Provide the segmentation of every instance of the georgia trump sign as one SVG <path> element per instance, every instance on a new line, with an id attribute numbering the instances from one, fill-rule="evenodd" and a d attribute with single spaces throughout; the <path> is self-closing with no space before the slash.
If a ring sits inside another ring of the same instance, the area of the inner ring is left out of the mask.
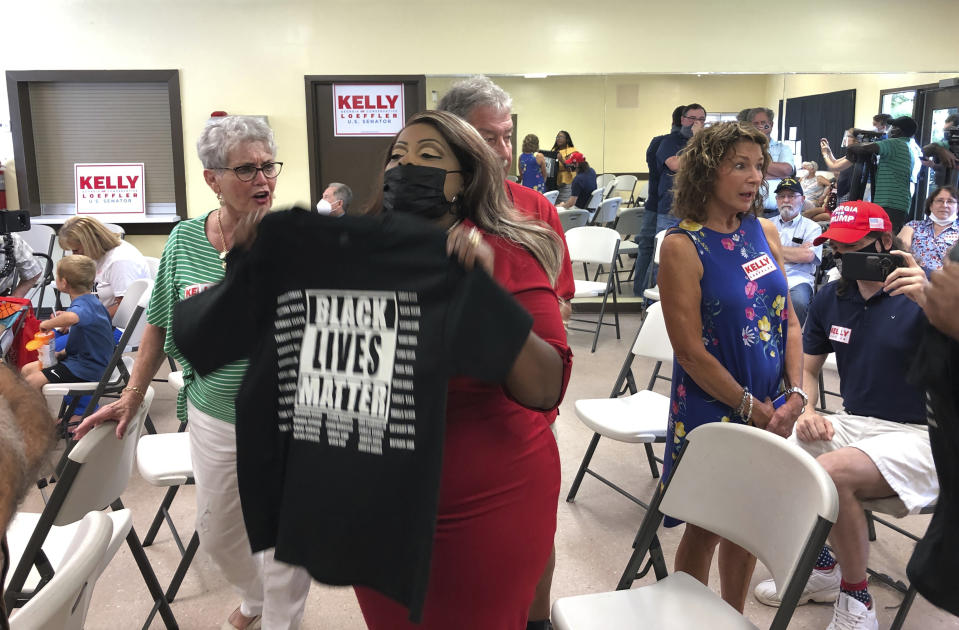
<path id="1" fill-rule="evenodd" d="M 114 214 L 145 213 L 144 181 L 144 163 L 108 164 L 79 164 L 75 165 L 75 194 L 77 214 Z"/>
<path id="2" fill-rule="evenodd" d="M 393 84 L 333 84 L 334 135 L 338 137 L 373 136 L 393 136 L 401 130 L 405 121 L 404 106 L 403 83 Z"/>

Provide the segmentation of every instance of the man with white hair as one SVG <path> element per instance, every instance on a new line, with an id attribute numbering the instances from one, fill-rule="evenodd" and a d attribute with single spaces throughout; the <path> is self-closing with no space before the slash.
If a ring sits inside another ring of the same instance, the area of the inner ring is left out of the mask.
<path id="1" fill-rule="evenodd" d="M 507 194 L 516 209 L 551 226 L 563 242 L 564 260 L 555 287 L 564 321 L 569 318 L 571 309 L 569 302 L 575 290 L 569 253 L 565 243 L 564 233 L 555 208 L 542 194 L 505 179 L 513 157 L 512 139 L 513 125 L 511 114 L 512 98 L 486 76 L 477 75 L 453 84 L 437 105 L 437 109 L 455 114 L 473 126 L 503 162 L 503 176 Z M 528 618 L 527 630 L 550 630 L 550 590 L 555 560 L 555 547 L 537 587 Z M 545 414 L 547 421 L 552 425 L 558 412 L 554 411 Z"/>

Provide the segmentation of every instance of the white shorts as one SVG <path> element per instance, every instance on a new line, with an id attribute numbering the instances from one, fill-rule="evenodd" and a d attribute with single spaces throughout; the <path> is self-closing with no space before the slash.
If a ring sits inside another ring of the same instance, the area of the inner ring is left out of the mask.
<path id="1" fill-rule="evenodd" d="M 823 416 L 833 424 L 834 436 L 831 441 L 805 442 L 797 439 L 795 433 L 789 438 L 814 457 L 845 447 L 854 447 L 865 453 L 875 464 L 885 480 L 898 496 L 898 500 L 891 501 L 892 515 L 899 517 L 917 513 L 920 509 L 935 502 L 939 493 L 938 479 L 931 451 L 928 430 L 925 425 L 897 423 L 876 418 L 841 414 Z"/>

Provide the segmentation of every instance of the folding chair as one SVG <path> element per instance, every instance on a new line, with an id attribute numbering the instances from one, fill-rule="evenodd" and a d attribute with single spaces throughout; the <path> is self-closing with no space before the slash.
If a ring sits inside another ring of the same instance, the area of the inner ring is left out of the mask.
<path id="1" fill-rule="evenodd" d="M 627 206 L 632 206 L 635 202 L 634 193 L 634 189 L 638 179 L 635 175 L 620 175 L 616 177 L 613 193 L 618 195 L 625 192 L 626 196 L 622 196 L 623 202 Z"/>
<path id="2" fill-rule="evenodd" d="M 547 191 L 544 195 L 551 204 L 555 205 L 559 194 L 559 190 Z"/>
<path id="3" fill-rule="evenodd" d="M 590 200 L 585 208 L 588 212 L 589 221 L 591 221 L 597 212 L 603 200 L 604 189 L 600 187 L 594 190 L 591 195 Z"/>
<path id="4" fill-rule="evenodd" d="M 570 229 L 565 235 L 572 262 L 582 262 L 587 280 L 575 280 L 575 288 L 574 299 L 588 297 L 597 297 L 602 296 L 603 300 L 597 320 L 591 352 L 595 351 L 602 325 L 615 325 L 617 339 L 620 339 L 620 332 L 615 280 L 615 265 L 620 239 L 619 234 L 613 229 L 591 226 Z M 588 263 L 596 263 L 609 266 L 610 271 L 606 282 L 588 281 Z M 614 324 L 604 323 L 604 319 L 608 298 L 612 293 L 613 303 Z M 591 329 L 577 328 L 570 326 L 571 330 L 590 332 Z M 574 319 L 570 321 L 593 323 L 592 320 Z"/>
<path id="5" fill-rule="evenodd" d="M 160 259 L 155 257 L 143 257 L 146 259 L 151 275 L 151 279 L 155 280 L 159 269 Z"/>
<path id="6" fill-rule="evenodd" d="M 597 175 L 597 188 L 605 189 L 606 185 L 616 180 L 616 175 L 607 173 Z"/>
<path id="7" fill-rule="evenodd" d="M 617 274 L 627 270 L 622 267 L 622 255 L 633 256 L 638 256 L 638 245 L 635 240 L 628 240 L 629 236 L 637 237 L 641 228 L 642 218 L 645 211 L 641 206 L 626 208 L 620 208 L 613 228 L 617 230 L 621 236 L 620 250 L 619 251 L 620 256 L 618 260 L 620 268 L 617 272 Z M 627 281 L 632 278 L 635 268 L 635 264 L 628 270 Z"/>
<path id="8" fill-rule="evenodd" d="M 75 535 L 64 555 L 62 564 L 48 584 L 10 618 L 10 630 L 34 630 L 42 628 L 82 629 L 94 584 L 99 575 L 97 568 L 112 557 L 108 552 L 114 527 L 111 518 L 100 511 L 91 511 L 78 524 Z"/>
<path id="9" fill-rule="evenodd" d="M 646 508 L 647 504 L 588 467 L 600 438 L 605 437 L 623 442 L 644 444 L 652 478 L 659 478 L 658 461 L 652 450 L 652 443 L 666 441 L 670 397 L 652 391 L 658 379 L 671 380 L 660 374 L 663 364 L 671 365 L 673 354 L 666 330 L 661 305 L 657 303 L 650 307 L 623 364 L 609 397 L 598 399 L 580 399 L 575 402 L 576 415 L 594 433 L 572 484 L 566 500 L 572 502 L 585 475 L 589 474 L 642 507 Z M 639 391 L 631 370 L 634 357 L 646 357 L 657 361 L 645 389 Z"/>
<path id="10" fill-rule="evenodd" d="M 594 215 L 591 220 L 591 224 L 605 227 L 615 221 L 620 207 L 622 203 L 622 198 L 618 197 L 613 197 L 603 201 Z"/>
<path id="11" fill-rule="evenodd" d="M 683 571 L 667 576 L 656 534 L 665 514 L 709 530 L 749 550 L 776 576 L 783 602 L 770 627 L 775 630 L 785 630 L 838 511 L 838 497 L 834 484 L 822 467 L 799 447 L 775 435 L 757 428 L 729 423 L 707 423 L 690 432 L 668 480 L 658 486 L 636 538 L 635 549 L 616 591 L 557 599 L 552 608 L 552 623 L 557 630 L 592 630 L 633 627 L 736 629 L 756 627 L 710 589 Z M 630 588 L 647 553 L 651 556 L 644 573 L 652 566 L 659 580 L 655 584 L 635 589 Z"/>
<path id="12" fill-rule="evenodd" d="M 177 432 L 142 436 L 137 444 L 137 466 L 141 477 L 151 485 L 168 488 L 143 541 L 143 546 L 148 547 L 153 543 L 161 525 L 165 521 L 170 529 L 174 542 L 181 554 L 181 560 L 165 593 L 166 602 L 172 603 L 199 546 L 198 532 L 194 532 L 186 548 L 169 514 L 169 509 L 180 487 L 194 484 L 193 470 L 188 433 L 184 421 Z M 177 391 L 183 387 L 182 372 L 170 372 L 169 381 Z M 148 626 L 159 607 L 156 603 L 147 621 Z"/>
<path id="13" fill-rule="evenodd" d="M 564 233 L 575 227 L 580 227 L 585 226 L 588 221 L 590 214 L 588 210 L 574 208 L 558 210 L 558 214 Z"/>
<path id="14" fill-rule="evenodd" d="M 829 353 L 819 374 L 819 399 L 817 411 L 828 413 L 828 409 L 826 406 L 826 396 L 829 395 L 841 399 L 841 394 L 835 391 L 827 390 L 825 384 L 824 373 L 828 370 L 838 377 L 838 368 L 836 360 L 835 353 Z"/>
<path id="15" fill-rule="evenodd" d="M 104 223 L 104 225 L 108 230 L 112 232 L 118 236 L 122 239 L 125 239 L 125 229 L 121 226 L 116 224 L 110 223 Z"/>
<path id="16" fill-rule="evenodd" d="M 899 505 L 892 500 L 888 499 L 860 500 L 867 517 L 868 532 L 870 541 L 876 541 L 875 523 L 879 523 L 894 531 L 899 533 L 916 542 L 920 541 L 920 537 L 882 518 L 875 515 L 875 513 L 892 516 L 898 516 Z M 896 580 L 887 574 L 878 572 L 867 566 L 867 572 L 870 576 L 903 594 L 904 596 L 890 630 L 901 630 L 914 601 L 917 592 L 914 586 L 900 580 Z M 935 511 L 936 503 L 934 502 L 920 509 L 919 514 L 931 514 Z"/>
<path id="17" fill-rule="evenodd" d="M 109 505 L 113 510 L 109 515 L 114 522 L 114 534 L 125 538 L 154 602 L 159 602 L 159 611 L 167 628 L 178 628 L 177 623 L 133 527 L 129 510 L 124 509 L 120 496 L 127 486 L 132 471 L 137 440 L 155 394 L 150 386 L 136 413 L 128 425 L 124 440 L 115 438 L 115 423 L 107 422 L 93 429 L 79 441 L 67 456 L 65 465 L 42 514 L 18 513 L 7 533 L 11 556 L 10 567 L 16 567 L 11 574 L 4 597 L 8 610 L 23 605 L 52 578 L 63 556 L 57 541 L 62 536 L 60 527 L 74 523 L 91 510 L 100 510 Z"/>
<path id="18" fill-rule="evenodd" d="M 20 237 L 30 246 L 36 257 L 43 259 L 44 270 L 39 281 L 31 290 L 31 299 L 38 313 L 44 306 L 45 291 L 47 286 L 54 283 L 54 266 L 57 260 L 62 257 L 63 252 L 57 244 L 55 232 L 51 226 L 33 223 L 28 231 L 19 233 Z M 51 309 L 57 308 L 59 304 L 59 292 L 54 288 L 55 301 L 51 305 Z"/>

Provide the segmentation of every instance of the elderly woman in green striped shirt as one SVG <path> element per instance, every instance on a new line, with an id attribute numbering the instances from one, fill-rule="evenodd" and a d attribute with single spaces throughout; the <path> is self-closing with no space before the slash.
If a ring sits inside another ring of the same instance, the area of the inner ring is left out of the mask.
<path id="1" fill-rule="evenodd" d="M 183 221 L 174 228 L 165 246 L 147 314 L 147 324 L 130 382 L 118 401 L 93 414 L 77 429 L 78 437 L 104 420 L 117 420 L 117 438 L 121 438 L 144 392 L 168 353 L 183 367 L 184 383 L 177 400 L 177 416 L 188 421 L 197 500 L 197 529 L 202 544 L 229 583 L 239 592 L 242 601 L 221 627 L 226 630 L 299 626 L 310 584 L 307 571 L 274 560 L 272 550 L 252 554 L 243 521 L 237 484 L 234 400 L 248 365 L 246 360 L 231 363 L 204 377 L 197 375 L 175 346 L 171 329 L 174 304 L 223 280 L 226 254 L 233 245 L 237 227 L 261 216 L 272 207 L 274 187 L 283 163 L 275 161 L 276 148 L 271 129 L 260 118 L 231 115 L 211 120 L 196 143 L 205 180 L 219 201 L 219 207 L 203 216 Z"/>

